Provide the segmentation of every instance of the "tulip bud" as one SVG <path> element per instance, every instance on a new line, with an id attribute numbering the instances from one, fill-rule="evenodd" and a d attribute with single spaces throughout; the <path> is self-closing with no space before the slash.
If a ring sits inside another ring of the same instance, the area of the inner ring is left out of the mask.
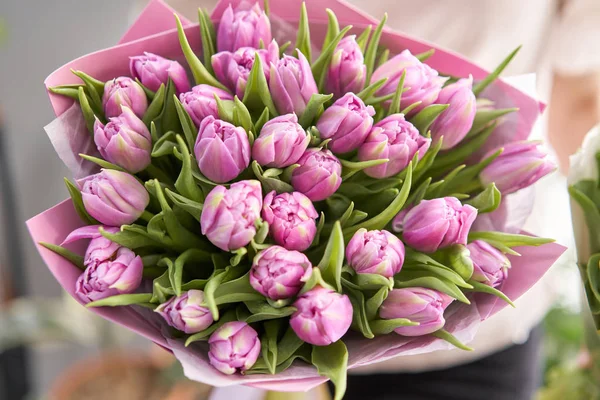
<path id="1" fill-rule="evenodd" d="M 376 96 L 383 96 L 395 93 L 403 72 L 406 72 L 404 83 L 405 90 L 402 95 L 401 102 L 404 106 L 409 106 L 421 100 L 421 104 L 413 109 L 409 115 L 410 116 L 414 115 L 426 107 L 434 103 L 438 97 L 444 83 L 448 79 L 439 76 L 437 71 L 423 63 L 413 56 L 409 50 L 405 50 L 400 53 L 376 69 L 372 76 L 371 83 L 374 83 L 384 78 L 388 78 L 387 82 L 376 92 Z"/>
<path id="2" fill-rule="evenodd" d="M 263 218 L 269 225 L 270 233 L 276 243 L 284 247 L 289 250 L 294 250 L 303 251 L 309 248 L 316 234 L 317 229 L 315 220 L 318 216 L 318 214 L 309 198 L 298 192 L 277 194 L 273 190 L 265 197 L 262 214 Z"/>
<path id="3" fill-rule="evenodd" d="M 249 325 L 245 322 L 237 321 L 232 321 L 224 324 L 215 331 L 210 337 L 208 342 L 210 347 L 208 355 L 210 363 L 214 368 L 227 375 L 245 371 L 252 367 L 260 354 L 261 344 L 256 331 Z"/>
<path id="4" fill-rule="evenodd" d="M 395 332 L 404 336 L 420 336 L 429 334 L 443 328 L 445 321 L 443 314 L 445 310 L 453 300 L 448 296 L 438 291 L 419 287 L 411 288 L 395 289 L 389 292 L 388 296 L 381 306 L 379 313 L 380 317 L 384 319 L 388 319 L 405 318 L 420 324 L 416 326 L 405 326 L 396 328 Z"/>
<path id="5" fill-rule="evenodd" d="M 403 114 L 394 114 L 384 119 L 375 125 L 358 151 L 358 157 L 360 161 L 367 161 L 381 159 L 390 159 L 386 163 L 364 169 L 364 172 L 369 176 L 380 179 L 390 177 L 397 174 L 406 168 L 418 152 L 420 160 L 429 149 L 432 139 L 421 136 L 419 132 L 410 122 L 406 121 Z"/>
<path id="6" fill-rule="evenodd" d="M 294 113 L 299 116 L 303 114 L 309 101 L 313 94 L 319 93 L 310 65 L 305 56 L 297 49 L 298 58 L 286 55 L 281 59 L 271 64 L 269 85 L 274 104 L 280 114 L 285 114 Z"/>
<path id="7" fill-rule="evenodd" d="M 510 194 L 526 187 L 530 186 L 546 175 L 556 170 L 556 166 L 551 160 L 547 158 L 547 154 L 539 147 L 541 143 L 534 141 L 523 141 L 506 144 L 504 147 L 504 151 L 489 165 L 481 172 L 480 177 L 482 184 L 487 185 L 493 182 L 503 195 Z M 494 152 L 490 152 L 486 157 L 490 156 Z"/>
<path id="8" fill-rule="evenodd" d="M 340 162 L 329 150 L 309 147 L 297 163 L 301 166 L 293 170 L 291 179 L 291 183 L 294 189 L 304 194 L 312 201 L 318 201 L 326 199 L 336 192 L 342 182 L 342 166 Z"/>
<path id="9" fill-rule="evenodd" d="M 279 58 L 279 48 L 276 42 L 274 41 L 269 44 L 267 49 L 259 49 L 251 47 L 243 47 L 238 49 L 234 52 L 224 51 L 216 54 L 212 56 L 211 63 L 217 79 L 236 94 L 240 99 L 244 99 L 245 90 L 250 73 L 254 64 L 256 53 L 260 58 L 267 83 L 270 75 L 270 64 L 276 62 Z"/>
<path id="10" fill-rule="evenodd" d="M 245 130 L 241 127 L 237 127 L 227 122 L 217 119 L 212 116 L 209 116 L 202 120 L 194 148 L 194 153 L 196 157 L 200 171 L 209 179 L 217 183 L 224 183 L 232 180 L 239 176 L 240 173 L 249 166 L 251 150 L 247 134 Z"/>
<path id="11" fill-rule="evenodd" d="M 348 93 L 339 99 L 331 106 L 326 109 L 317 122 L 317 128 L 322 139 L 332 139 L 327 147 L 337 154 L 347 153 L 356 149 L 364 142 L 373 125 L 373 118 L 375 111 L 372 106 L 365 106 L 362 100 L 352 93 Z"/>
<path id="12" fill-rule="evenodd" d="M 136 173 L 145 169 L 151 162 L 152 139 L 149 131 L 145 124 L 134 113 L 130 108 L 123 106 L 123 113 L 118 117 L 112 117 L 106 125 L 102 124 L 97 118 L 94 124 L 94 141 L 100 153 L 104 159 L 123 168 L 132 173 Z"/>
<path id="13" fill-rule="evenodd" d="M 143 117 L 148 107 L 148 101 L 145 93 L 142 87 L 132 79 L 128 77 L 118 77 L 105 83 L 103 98 L 103 106 L 106 118 L 119 116 L 122 113 L 121 106 L 125 106 L 132 109 L 139 118 Z"/>
<path id="14" fill-rule="evenodd" d="M 477 215 L 477 210 L 469 205 L 462 205 L 459 200 L 453 197 L 446 197 L 430 200 L 423 200 L 405 215 L 403 227 L 403 239 L 406 244 L 421 252 L 431 253 L 454 244 L 461 244 L 466 245 L 469 231 Z"/>
<path id="15" fill-rule="evenodd" d="M 283 168 L 287 167 L 297 162 L 304 153 L 308 146 L 311 139 L 304 129 L 298 124 L 298 120 L 296 114 L 287 114 L 275 118 L 267 122 L 262 128 L 259 137 L 255 140 L 252 150 L 252 158 L 257 161 L 260 165 L 268 167 Z"/>
<path id="16" fill-rule="evenodd" d="M 85 271 L 81 274 L 76 283 L 76 294 L 85 303 L 120 294 L 133 293 L 139 286 L 142 280 L 143 264 L 141 258 L 130 250 L 103 237 L 99 230 L 100 226 L 85 226 L 72 232 L 62 244 L 66 244 L 81 239 L 91 239 L 86 250 L 84 258 Z M 107 232 L 114 233 L 118 232 L 118 228 L 110 227 L 103 227 Z"/>
<path id="17" fill-rule="evenodd" d="M 217 103 L 215 99 L 215 95 L 222 100 L 233 100 L 233 96 L 225 90 L 201 83 L 200 85 L 194 86 L 191 91 L 180 94 L 179 98 L 184 108 L 191 118 L 196 126 L 199 127 L 203 119 L 209 116 L 216 118 L 219 118 Z"/>
<path id="18" fill-rule="evenodd" d="M 329 66 L 325 85 L 327 92 L 333 93 L 335 98 L 338 98 L 349 92 L 356 93 L 360 92 L 364 86 L 366 78 L 366 66 L 364 63 L 364 57 L 360 47 L 356 41 L 356 36 L 352 35 L 344 38 L 339 42 L 333 55 Z"/>
<path id="19" fill-rule="evenodd" d="M 163 317 L 168 324 L 178 330 L 188 334 L 196 333 L 204 330 L 210 326 L 213 322 L 213 318 L 209 309 L 203 305 L 204 301 L 204 292 L 200 290 L 190 290 L 182 295 L 173 297 L 165 303 L 160 304 L 154 311 L 158 313 Z"/>
<path id="20" fill-rule="evenodd" d="M 206 198 L 201 216 L 201 231 L 214 245 L 225 251 L 236 250 L 247 245 L 256 234 L 255 223 L 260 217 L 263 200 L 260 183 L 254 179 L 233 183 L 228 190 L 223 186 L 218 186 L 213 189 Z"/>
<path id="21" fill-rule="evenodd" d="M 346 259 L 349 265 L 359 274 L 378 274 L 390 279 L 401 270 L 404 261 L 405 251 L 404 245 L 396 236 L 385 230 L 376 230 L 368 231 L 363 228 L 356 232 L 346 247 Z"/>
<path id="22" fill-rule="evenodd" d="M 178 94 L 189 91 L 190 86 L 185 69 L 176 61 L 170 60 L 152 53 L 144 52 L 144 55 L 130 57 L 130 72 L 132 77 L 139 80 L 144 86 L 153 91 L 157 91 L 161 84 L 167 85 L 169 78 L 172 80 Z"/>
<path id="23" fill-rule="evenodd" d="M 268 17 L 258 4 L 254 4 L 251 8 L 242 9 L 238 8 L 234 11 L 231 5 L 226 9 L 221 18 L 219 25 L 217 37 L 217 47 L 219 52 L 224 51 L 229 51 L 233 52 L 242 47 L 248 47 L 259 48 L 261 40 L 265 44 L 271 42 L 272 37 L 270 21 Z"/>
<path id="24" fill-rule="evenodd" d="M 299 338 L 305 342 L 318 346 L 326 346 L 339 340 L 349 329 L 352 321 L 353 309 L 348 296 L 320 286 L 316 287 L 298 297 L 294 304 L 297 310 L 291 317 L 290 321 L 290 325 Z"/>
<path id="25" fill-rule="evenodd" d="M 472 127 L 476 112 L 476 98 L 472 90 L 472 85 L 473 79 L 471 75 L 468 79 L 461 79 L 454 83 L 447 86 L 442 89 L 436 102 L 439 104 L 449 104 L 449 107 L 438 116 L 431 127 L 431 134 L 433 139 L 437 140 L 443 136 L 442 150 L 451 149 L 460 143 L 465 137 Z"/>
<path id="26" fill-rule="evenodd" d="M 130 224 L 137 220 L 145 210 L 149 202 L 149 195 L 144 186 L 128 173 L 115 170 L 102 169 L 100 173 L 88 176 L 78 181 L 81 191 L 83 203 L 86 210 L 93 218 L 106 225 L 119 227 L 123 225 Z"/>
<path id="27" fill-rule="evenodd" d="M 486 242 L 481 240 L 477 240 L 467 245 L 473 263 L 474 271 L 472 277 L 476 281 L 481 282 L 493 287 L 499 286 L 506 278 L 508 274 L 508 269 L 511 265 L 507 257 L 501 252 Z"/>
<path id="28" fill-rule="evenodd" d="M 288 299 L 295 296 L 310 277 L 312 270 L 312 265 L 308 259 L 304 254 L 297 251 L 291 251 L 279 246 L 272 246 L 256 254 L 254 258 L 250 273 L 250 283 L 254 289 L 266 297 L 272 300 Z"/>

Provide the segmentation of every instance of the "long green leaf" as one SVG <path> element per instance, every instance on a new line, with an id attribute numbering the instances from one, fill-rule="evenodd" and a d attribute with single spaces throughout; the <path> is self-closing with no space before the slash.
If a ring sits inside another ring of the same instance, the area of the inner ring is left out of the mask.
<path id="1" fill-rule="evenodd" d="M 386 13 L 380 23 L 376 28 L 370 40 L 365 53 L 365 64 L 367 67 L 367 73 L 366 82 L 370 82 L 372 75 L 374 71 L 376 55 L 379 47 L 379 44 L 383 29 L 388 17 L 387 13 Z"/>

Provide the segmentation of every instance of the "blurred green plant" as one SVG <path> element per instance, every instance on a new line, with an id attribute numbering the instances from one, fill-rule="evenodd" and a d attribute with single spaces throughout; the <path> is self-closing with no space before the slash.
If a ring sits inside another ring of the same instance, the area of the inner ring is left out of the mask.
<path id="1" fill-rule="evenodd" d="M 556 307 L 549 312 L 546 317 L 543 324 L 545 333 L 544 342 L 544 354 L 546 362 L 545 367 L 545 376 L 549 380 L 550 372 L 558 367 L 564 366 L 573 362 L 577 357 L 584 342 L 584 325 L 583 318 L 579 312 L 565 307 Z"/>
<path id="2" fill-rule="evenodd" d="M 6 25 L 3 19 L 0 16 L 0 46 L 2 46 L 6 41 L 8 35 Z"/>

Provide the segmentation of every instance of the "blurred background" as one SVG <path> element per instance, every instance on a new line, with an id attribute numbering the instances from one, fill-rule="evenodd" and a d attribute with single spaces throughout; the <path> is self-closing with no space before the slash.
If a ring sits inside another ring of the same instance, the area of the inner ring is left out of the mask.
<path id="1" fill-rule="evenodd" d="M 43 263 L 26 231 L 24 221 L 68 197 L 61 178 L 70 174 L 56 155 L 42 128 L 54 118 L 43 84 L 45 77 L 61 65 L 83 54 L 114 45 L 145 2 L 133 0 L 0 0 L 0 146 L 0 400 L 43 399 L 170 399 L 187 400 L 205 398 L 208 388 L 185 381 L 180 370 L 164 351 L 155 349 L 147 342 L 99 319 L 65 296 Z M 545 399 L 563 399 L 565 376 L 568 383 L 577 377 L 577 368 L 586 365 L 586 353 L 581 351 L 584 335 L 584 326 L 576 293 L 560 301 L 545 318 L 545 382 L 553 385 L 542 393 Z"/>

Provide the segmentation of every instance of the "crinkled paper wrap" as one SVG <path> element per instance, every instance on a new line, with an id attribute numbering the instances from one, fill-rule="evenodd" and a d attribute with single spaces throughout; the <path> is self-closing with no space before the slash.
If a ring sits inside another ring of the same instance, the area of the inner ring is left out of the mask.
<path id="1" fill-rule="evenodd" d="M 208 364 L 205 343 L 196 343 L 186 349 L 182 340 L 169 337 L 161 319 L 149 310 L 131 307 L 114 308 L 96 308 L 92 310 L 103 317 L 128 328 L 173 352 L 182 364 L 188 378 L 219 387 L 227 387 L 242 384 L 264 389 L 283 391 L 306 391 L 325 381 L 312 366 L 298 362 L 286 371 L 277 375 L 226 376 L 218 372 Z M 47 87 L 79 82 L 69 69 L 81 70 L 96 78 L 104 81 L 121 75 L 128 75 L 128 57 L 146 51 L 181 60 L 182 56 L 173 22 L 172 10 L 160 1 L 156 0 L 150 3 L 119 45 L 84 56 L 65 65 L 50 75 L 45 82 Z M 91 166 L 79 161 L 78 153 L 89 153 L 93 148 L 92 138 L 86 130 L 77 106 L 70 99 L 50 94 L 51 102 L 58 119 L 47 126 L 46 130 L 58 154 L 77 178 L 92 171 Z M 347 339 L 350 368 L 371 364 L 402 355 L 410 355 L 450 348 L 446 342 L 428 337 L 405 338 L 392 334 L 369 340 L 354 335 Z M 486 97 L 493 99 L 498 107 L 519 107 L 521 112 L 512 114 L 494 133 L 489 148 L 511 141 L 526 139 L 544 105 L 500 79 L 485 92 Z M 540 247 L 515 249 L 523 256 L 510 258 L 513 266 L 510 275 L 501 288 L 510 298 L 516 299 L 537 282 L 564 250 L 563 246 L 548 244 Z M 385 29 L 381 43 L 395 53 L 407 48 L 416 54 L 434 48 L 436 52 L 427 63 L 446 74 L 465 77 L 471 74 L 477 79 L 481 79 L 489 73 L 458 55 L 428 43 Z M 68 200 L 27 221 L 33 241 L 60 244 L 71 231 L 83 225 L 73 207 L 72 202 Z M 479 294 L 474 297 L 475 306 L 467 307 L 458 303 L 448 310 L 446 329 L 466 343 L 472 340 L 480 320 L 486 319 L 507 305 L 495 297 Z M 306 0 L 313 42 L 321 43 L 326 31 L 327 19 L 325 8 L 330 8 L 336 13 L 341 25 L 351 24 L 359 29 L 378 22 L 339 0 Z M 81 272 L 65 259 L 38 245 L 42 257 L 58 281 L 69 294 L 74 295 L 75 282 Z M 278 36 L 294 33 L 288 28 L 298 23 L 301 0 L 271 0 L 271 13 L 276 25 L 274 30 Z M 198 25 L 184 21 L 191 47 L 199 51 L 200 45 Z M 221 0 L 212 15 L 214 22 L 218 20 L 229 1 Z M 81 242 L 71 249 L 83 254 L 84 248 Z M 240 0 L 233 0 L 234 6 Z"/>

